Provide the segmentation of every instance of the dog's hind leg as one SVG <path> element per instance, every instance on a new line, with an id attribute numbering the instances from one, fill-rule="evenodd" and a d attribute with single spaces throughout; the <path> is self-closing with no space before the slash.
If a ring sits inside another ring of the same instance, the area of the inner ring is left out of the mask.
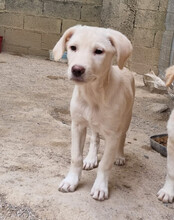
<path id="1" fill-rule="evenodd" d="M 132 115 L 132 108 L 129 114 L 129 117 L 127 117 L 127 121 L 126 122 L 124 131 L 121 136 L 120 140 L 120 144 L 119 144 L 117 149 L 116 150 L 116 159 L 114 164 L 119 165 L 117 166 L 121 166 L 125 164 L 124 148 L 126 136 L 126 133 L 129 127 L 131 121 Z"/>
<path id="2" fill-rule="evenodd" d="M 119 165 L 117 166 L 121 166 L 125 164 L 124 149 L 124 147 L 126 135 L 125 133 L 124 135 L 122 135 L 119 146 L 118 146 L 116 154 L 116 159 L 114 164 Z"/>
<path id="3" fill-rule="evenodd" d="M 93 131 L 92 132 L 92 133 L 90 141 L 90 145 L 88 154 L 84 160 L 83 163 L 83 169 L 85 170 L 89 170 L 94 168 L 97 167 L 98 163 L 97 153 L 98 151 L 100 141 L 99 134 Z"/>

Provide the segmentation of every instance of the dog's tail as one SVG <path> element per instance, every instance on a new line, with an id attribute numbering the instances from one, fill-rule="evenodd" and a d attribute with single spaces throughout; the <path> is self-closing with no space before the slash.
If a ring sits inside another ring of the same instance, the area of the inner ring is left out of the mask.
<path id="1" fill-rule="evenodd" d="M 166 86 L 169 87 L 174 80 L 174 65 L 166 69 L 166 76 L 165 74 L 166 78 Z"/>

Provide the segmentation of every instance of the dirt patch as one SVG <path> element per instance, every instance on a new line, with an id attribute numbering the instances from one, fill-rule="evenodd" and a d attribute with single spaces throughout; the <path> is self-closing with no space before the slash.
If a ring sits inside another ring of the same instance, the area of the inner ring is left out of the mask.
<path id="1" fill-rule="evenodd" d="M 166 133 L 166 123 L 170 112 L 155 113 L 152 110 L 152 104 L 168 104 L 168 99 L 166 95 L 152 94 L 147 91 L 143 84 L 142 76 L 136 76 L 136 97 L 131 125 L 127 136 L 125 149 L 126 161 L 126 165 L 122 167 L 113 166 L 109 185 L 110 191 L 110 196 L 109 200 L 102 202 L 98 202 L 92 199 L 90 195 L 90 190 L 95 179 L 97 169 L 83 172 L 79 187 L 74 193 L 65 194 L 58 192 L 58 185 L 68 171 L 70 164 L 70 149 L 71 141 L 69 105 L 73 88 L 73 84 L 66 78 L 67 65 L 44 60 L 39 58 L 14 56 L 5 53 L 1 53 L 0 58 L 0 146 L 1 151 L 0 164 L 0 219 L 18 220 L 33 219 L 63 220 L 92 219 L 111 220 L 115 219 L 144 220 L 164 219 L 173 220 L 174 204 L 163 204 L 157 200 L 156 193 L 164 183 L 166 172 L 166 159 L 150 148 L 150 136 L 157 134 Z M 102 139 L 99 154 L 101 158 L 104 148 L 104 143 Z M 89 138 L 87 135 L 87 142 L 85 148 L 84 155 L 86 155 L 89 144 Z"/>
<path id="2" fill-rule="evenodd" d="M 39 220 L 39 217 L 35 214 L 31 208 L 24 204 L 19 205 L 21 206 L 15 206 L 17 205 L 10 204 L 5 200 L 5 196 L 1 194 L 0 195 L 0 208 L 1 212 L 0 215 L 0 219 L 4 219 L 8 220 L 13 219 L 13 220 L 22 219 Z"/>

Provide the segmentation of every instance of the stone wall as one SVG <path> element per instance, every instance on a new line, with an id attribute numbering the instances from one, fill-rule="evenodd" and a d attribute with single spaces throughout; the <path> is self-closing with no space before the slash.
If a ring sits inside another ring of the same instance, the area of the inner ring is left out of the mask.
<path id="1" fill-rule="evenodd" d="M 48 50 L 52 48 L 65 30 L 69 27 L 78 24 L 84 24 L 98 26 L 110 27 L 118 30 L 125 34 L 131 40 L 134 49 L 131 57 L 129 60 L 128 65 L 130 69 L 141 74 L 146 73 L 151 69 L 158 75 L 158 67 L 162 37 L 165 30 L 165 23 L 168 1 L 169 0 L 19 0 L 0 0 L 0 35 L 4 36 L 3 50 L 19 53 L 48 56 Z"/>
<path id="2" fill-rule="evenodd" d="M 53 48 L 53 47 L 60 37 L 63 32 L 69 27 L 78 24 L 83 24 L 90 25 L 99 26 L 100 20 L 100 16 L 102 0 L 35 0 L 0 0 L 0 35 L 4 36 L 3 49 L 5 51 L 11 51 L 11 52 L 27 54 L 48 56 L 48 50 Z"/>
<path id="3" fill-rule="evenodd" d="M 101 20 L 102 18 L 102 24 L 107 27 L 111 27 L 120 31 L 126 35 L 131 41 L 133 45 L 133 53 L 129 61 L 128 65 L 130 69 L 137 72 L 141 74 L 146 73 L 151 69 L 158 75 L 158 67 L 160 51 L 161 44 L 163 33 L 165 29 L 165 20 L 168 0 L 109 0 L 103 0 L 103 6 Z"/>
<path id="4" fill-rule="evenodd" d="M 166 28 L 165 32 L 164 32 L 162 41 L 160 54 L 159 65 L 159 73 L 161 77 L 164 77 L 165 71 L 166 68 L 172 65 L 174 65 L 174 2 L 173 0 L 169 0 L 168 2 L 168 6 L 166 20 L 165 24 Z"/>

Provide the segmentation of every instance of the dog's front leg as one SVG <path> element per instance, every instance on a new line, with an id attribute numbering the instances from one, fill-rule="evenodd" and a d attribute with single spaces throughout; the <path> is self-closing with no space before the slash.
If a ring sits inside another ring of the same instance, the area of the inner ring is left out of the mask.
<path id="1" fill-rule="evenodd" d="M 103 200 L 108 199 L 108 184 L 110 171 L 113 165 L 115 158 L 117 152 L 119 147 L 122 140 L 122 135 L 117 135 L 117 136 L 114 134 L 104 138 L 106 141 L 105 146 L 106 144 L 103 156 L 98 168 L 97 176 L 93 186 L 91 190 L 91 195 L 94 199 L 99 200 Z"/>
<path id="2" fill-rule="evenodd" d="M 83 151 L 86 135 L 86 127 L 80 123 L 72 122 L 72 138 L 71 157 L 71 166 L 68 174 L 64 180 L 61 183 L 59 187 L 59 191 L 64 192 L 71 192 L 75 191 L 75 190 L 78 185 L 80 178 L 82 170 L 83 162 Z"/>
<path id="3" fill-rule="evenodd" d="M 168 139 L 167 150 L 167 175 L 165 183 L 162 189 L 159 191 L 157 195 L 159 200 L 160 200 L 166 203 L 167 202 L 168 202 L 172 203 L 174 199 L 174 138 L 172 137 Z"/>

